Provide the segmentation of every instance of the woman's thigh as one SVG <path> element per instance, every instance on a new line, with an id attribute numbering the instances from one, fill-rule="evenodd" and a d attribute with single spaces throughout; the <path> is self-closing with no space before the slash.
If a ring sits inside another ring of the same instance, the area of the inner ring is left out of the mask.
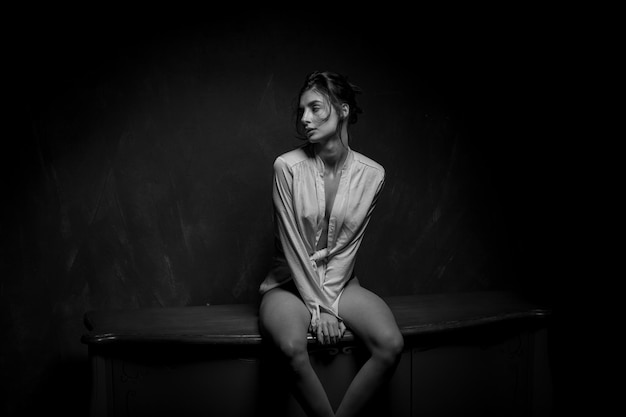
<path id="1" fill-rule="evenodd" d="M 394 316 L 387 304 L 379 296 L 365 288 L 361 287 L 357 280 L 353 279 L 345 288 L 340 300 L 339 307 L 339 314 L 345 322 L 348 328 L 356 334 L 371 349 L 382 347 L 389 343 L 402 344 L 402 337 Z"/>
<path id="2" fill-rule="evenodd" d="M 263 295 L 259 311 L 261 330 L 264 336 L 269 336 L 275 344 L 282 346 L 286 344 L 303 343 L 306 345 L 311 316 L 303 301 L 293 292 L 286 288 L 280 287 L 276 287 Z"/>

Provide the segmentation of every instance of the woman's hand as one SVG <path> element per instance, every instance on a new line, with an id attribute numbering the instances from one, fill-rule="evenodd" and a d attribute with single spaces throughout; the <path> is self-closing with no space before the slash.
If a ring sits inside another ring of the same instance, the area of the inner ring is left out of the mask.
<path id="1" fill-rule="evenodd" d="M 333 315 L 326 312 L 321 312 L 319 324 L 317 327 L 317 339 L 320 344 L 335 344 L 341 339 L 346 329 L 344 324 Z"/>

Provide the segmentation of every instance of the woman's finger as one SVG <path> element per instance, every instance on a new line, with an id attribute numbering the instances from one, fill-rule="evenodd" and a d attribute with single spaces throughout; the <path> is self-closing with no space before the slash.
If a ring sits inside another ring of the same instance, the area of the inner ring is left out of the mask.
<path id="1" fill-rule="evenodd" d="M 323 329 L 324 336 L 324 340 L 325 344 L 330 344 L 330 331 L 328 323 L 324 323 L 324 331 Z"/>
<path id="2" fill-rule="evenodd" d="M 325 323 L 320 323 L 319 330 L 319 335 L 318 340 L 320 344 L 325 344 L 325 340 L 327 336 L 326 325 Z"/>
<path id="3" fill-rule="evenodd" d="M 336 329 L 336 324 L 329 324 L 329 338 L 331 343 L 335 344 L 337 340 L 338 332 L 337 327 Z"/>

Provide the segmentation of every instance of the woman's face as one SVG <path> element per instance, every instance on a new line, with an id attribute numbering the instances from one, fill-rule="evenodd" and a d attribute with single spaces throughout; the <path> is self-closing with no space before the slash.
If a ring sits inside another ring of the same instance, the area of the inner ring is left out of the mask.
<path id="1" fill-rule="evenodd" d="M 302 113 L 301 119 L 308 141 L 314 143 L 325 141 L 337 134 L 337 127 L 340 119 L 332 105 L 328 102 L 324 96 L 315 90 L 307 90 L 301 96 L 299 106 Z"/>

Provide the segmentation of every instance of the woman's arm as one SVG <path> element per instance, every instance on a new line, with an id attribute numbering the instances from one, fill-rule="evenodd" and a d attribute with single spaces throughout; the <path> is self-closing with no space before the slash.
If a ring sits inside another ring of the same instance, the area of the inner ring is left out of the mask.
<path id="1" fill-rule="evenodd" d="M 320 316 L 320 307 L 324 311 L 332 312 L 331 301 L 321 288 L 318 276 L 311 261 L 303 238 L 299 229 L 293 203 L 293 174 L 288 164 L 279 157 L 274 164 L 273 198 L 276 221 L 276 225 L 284 254 L 292 274 L 294 282 L 312 316 L 311 321 L 311 328 L 316 333 Z"/>

